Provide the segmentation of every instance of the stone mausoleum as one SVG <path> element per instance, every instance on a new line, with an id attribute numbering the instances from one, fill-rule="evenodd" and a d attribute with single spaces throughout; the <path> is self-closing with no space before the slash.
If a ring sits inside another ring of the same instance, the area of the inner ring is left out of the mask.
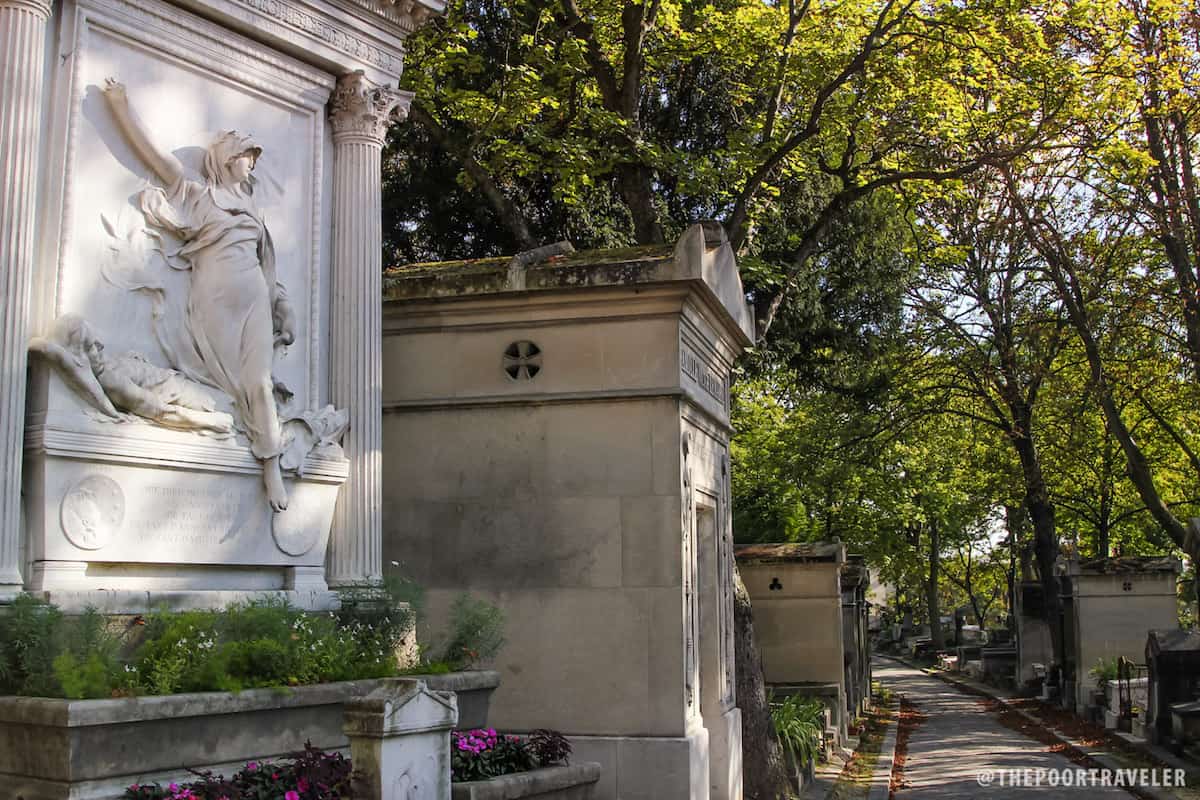
<path id="1" fill-rule="evenodd" d="M 859 689 L 847 687 L 854 666 L 870 660 L 847 647 L 857 645 L 858 638 L 844 634 L 843 570 L 847 563 L 846 546 L 838 541 L 823 542 L 753 544 L 739 545 L 735 550 L 738 567 L 754 608 L 755 633 L 762 658 L 765 682 L 778 696 L 797 694 L 821 698 L 828 707 L 839 743 L 846 740 L 852 701 Z M 858 577 L 850 581 L 857 587 Z"/>
<path id="2" fill-rule="evenodd" d="M 466 589 L 497 604 L 507 612 L 506 645 L 495 662 L 503 680 L 492 701 L 490 721 L 499 728 L 520 731 L 549 726 L 570 735 L 579 758 L 604 765 L 598 796 L 607 800 L 741 797 L 740 717 L 734 698 L 732 592 L 733 565 L 729 470 L 729 381 L 734 360 L 751 341 L 752 324 L 731 248 L 718 224 L 691 226 L 675 246 L 568 255 L 526 265 L 519 258 L 416 265 L 386 275 L 384 329 L 385 556 L 427 587 L 428 620 L 436 628 L 456 594 Z"/>

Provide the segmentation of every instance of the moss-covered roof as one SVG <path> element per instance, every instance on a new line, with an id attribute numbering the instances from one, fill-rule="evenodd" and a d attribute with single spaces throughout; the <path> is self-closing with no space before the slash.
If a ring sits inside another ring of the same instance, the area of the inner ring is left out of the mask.
<path id="1" fill-rule="evenodd" d="M 740 545 L 734 547 L 735 557 L 739 563 L 754 564 L 801 562 L 824 562 L 837 563 L 844 559 L 844 544 L 837 542 L 813 542 L 811 543 L 783 543 Z"/>
<path id="2" fill-rule="evenodd" d="M 1080 562 L 1079 569 L 1081 574 L 1123 574 L 1169 572 L 1179 572 L 1179 563 L 1175 558 L 1168 556 L 1122 556 L 1117 557 L 1094 559 Z"/>
<path id="3" fill-rule="evenodd" d="M 674 260 L 673 245 L 652 245 L 612 249 L 583 251 L 552 257 L 524 268 L 524 289 L 549 289 L 573 286 L 623 285 L 667 279 Z M 482 259 L 417 263 L 385 269 L 383 280 L 384 300 L 393 300 L 495 293 L 511 290 L 508 272 L 512 257 L 505 256 Z"/>

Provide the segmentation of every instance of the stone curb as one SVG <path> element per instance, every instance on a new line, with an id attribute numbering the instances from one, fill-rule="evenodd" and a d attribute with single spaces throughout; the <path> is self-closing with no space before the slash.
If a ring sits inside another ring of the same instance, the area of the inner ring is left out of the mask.
<path id="1" fill-rule="evenodd" d="M 931 669 L 900 658 L 890 657 L 894 660 L 927 675 L 959 688 L 965 688 L 996 701 L 1006 709 L 1014 712 L 1043 728 L 1073 753 L 1090 759 L 1106 770 L 1113 771 L 1127 768 L 1105 751 L 1092 749 L 1052 727 L 1031 713 L 1012 704 L 1010 699 L 996 693 L 989 688 L 976 683 L 953 677 L 946 673 Z M 1150 800 L 1179 800 L 1178 796 L 1162 788 L 1149 786 L 1123 787 L 1133 796 Z M 1146 752 L 1146 756 L 1155 757 Z"/>
<path id="2" fill-rule="evenodd" d="M 888 800 L 890 793 L 890 786 L 892 774 L 894 769 L 898 730 L 900 701 L 903 695 L 895 692 L 892 703 L 887 708 L 895 713 L 895 718 L 889 722 L 872 771 L 871 783 L 866 800 Z"/>

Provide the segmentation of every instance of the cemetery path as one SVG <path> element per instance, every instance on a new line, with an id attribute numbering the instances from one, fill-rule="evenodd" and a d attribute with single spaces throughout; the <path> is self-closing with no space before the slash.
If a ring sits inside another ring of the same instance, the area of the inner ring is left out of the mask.
<path id="1" fill-rule="evenodd" d="M 1001 724 L 996 713 L 988 712 L 979 698 L 962 693 L 952 686 L 894 661 L 878 659 L 874 662 L 873 677 L 914 705 L 926 717 L 910 732 L 903 772 L 904 785 L 895 792 L 895 800 L 1028 800 L 1032 798 L 1131 798 L 1123 789 L 1113 787 L 1013 786 L 1010 770 L 1075 770 L 1080 768 L 1066 757 L 1049 751 L 1045 745 Z"/>

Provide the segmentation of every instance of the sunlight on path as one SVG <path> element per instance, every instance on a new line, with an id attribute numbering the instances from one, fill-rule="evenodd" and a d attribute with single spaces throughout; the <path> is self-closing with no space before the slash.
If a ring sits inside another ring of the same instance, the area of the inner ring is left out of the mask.
<path id="1" fill-rule="evenodd" d="M 978 699 L 961 693 L 951 686 L 890 660 L 876 660 L 873 678 L 904 696 L 929 718 L 913 731 L 908 747 L 903 786 L 896 794 L 896 800 L 947 800 L 951 798 L 971 798 L 975 800 L 1016 800 L 1033 797 L 1078 798 L 1128 798 L 1132 796 L 1121 789 L 1107 787 L 1014 787 L 998 785 L 1000 771 L 1024 769 L 1062 770 L 1080 768 L 1065 757 L 1048 752 L 1044 745 L 1000 724 L 995 715 L 984 710 Z M 996 781 L 993 785 L 981 786 L 978 775 L 990 771 Z"/>

